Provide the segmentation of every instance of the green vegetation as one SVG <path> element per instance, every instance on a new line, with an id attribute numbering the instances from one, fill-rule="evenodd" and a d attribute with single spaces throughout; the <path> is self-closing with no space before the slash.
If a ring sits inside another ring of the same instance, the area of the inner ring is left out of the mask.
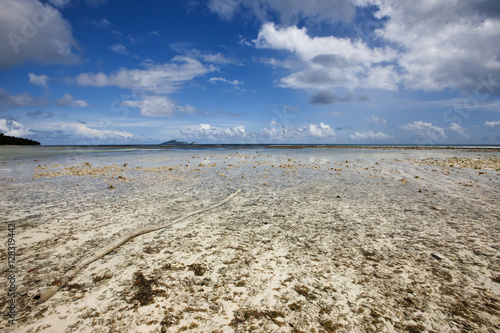
<path id="1" fill-rule="evenodd" d="M 28 139 L 23 138 L 19 138 L 11 136 L 4 135 L 3 133 L 0 133 L 0 145 L 40 145 L 40 142 L 35 141 Z"/>

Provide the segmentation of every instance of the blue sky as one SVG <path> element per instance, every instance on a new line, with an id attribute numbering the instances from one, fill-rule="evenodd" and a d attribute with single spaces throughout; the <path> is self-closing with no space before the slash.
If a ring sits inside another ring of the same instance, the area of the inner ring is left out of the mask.
<path id="1" fill-rule="evenodd" d="M 500 144 L 500 3 L 495 0 L 466 0 L 403 2 L 392 0 L 169 0 L 120 1 L 106 0 L 0 0 L 0 131 L 8 135 L 27 137 L 48 144 L 153 144 L 173 139 L 203 143 L 269 143 Z"/>

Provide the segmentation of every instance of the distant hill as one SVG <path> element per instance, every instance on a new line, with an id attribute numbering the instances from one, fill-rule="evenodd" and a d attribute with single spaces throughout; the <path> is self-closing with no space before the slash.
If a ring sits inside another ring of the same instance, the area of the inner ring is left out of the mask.
<path id="1" fill-rule="evenodd" d="M 4 135 L 3 133 L 0 133 L 0 145 L 40 145 L 40 142 L 28 139 Z"/>
<path id="2" fill-rule="evenodd" d="M 173 140 L 169 140 L 159 145 L 166 146 L 177 146 L 190 145 L 194 145 L 197 143 L 195 142 L 190 143 L 179 141 Z"/>

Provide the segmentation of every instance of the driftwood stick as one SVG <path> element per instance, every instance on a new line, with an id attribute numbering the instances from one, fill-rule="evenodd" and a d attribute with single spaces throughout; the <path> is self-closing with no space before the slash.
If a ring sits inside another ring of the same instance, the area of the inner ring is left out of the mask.
<path id="1" fill-rule="evenodd" d="M 43 303 L 52 297 L 56 292 L 64 287 L 84 268 L 88 265 L 104 256 L 127 242 L 131 239 L 141 235 L 169 227 L 180 222 L 188 217 L 214 209 L 224 204 L 240 193 L 239 189 L 223 200 L 216 204 L 202 209 L 191 212 L 171 222 L 139 228 L 133 231 L 106 247 L 95 252 L 92 257 L 82 260 L 75 266 L 70 269 L 61 279 L 57 286 L 53 286 L 46 289 L 41 293 L 37 303 Z"/>

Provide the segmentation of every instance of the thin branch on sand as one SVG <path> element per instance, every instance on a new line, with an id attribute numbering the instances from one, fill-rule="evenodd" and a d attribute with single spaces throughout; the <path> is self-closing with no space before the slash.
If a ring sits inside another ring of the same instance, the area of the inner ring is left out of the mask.
<path id="1" fill-rule="evenodd" d="M 140 228 L 131 232 L 103 249 L 96 251 L 92 257 L 82 260 L 62 277 L 57 285 L 48 288 L 41 293 L 38 302 L 39 304 L 44 302 L 51 298 L 57 291 L 64 287 L 84 268 L 88 265 L 97 260 L 129 241 L 129 240 L 141 235 L 169 227 L 180 222 L 185 219 L 194 215 L 202 213 L 216 208 L 224 204 L 240 193 L 241 189 L 239 189 L 223 200 L 218 203 L 208 207 L 191 212 L 173 221 L 167 223 Z"/>

